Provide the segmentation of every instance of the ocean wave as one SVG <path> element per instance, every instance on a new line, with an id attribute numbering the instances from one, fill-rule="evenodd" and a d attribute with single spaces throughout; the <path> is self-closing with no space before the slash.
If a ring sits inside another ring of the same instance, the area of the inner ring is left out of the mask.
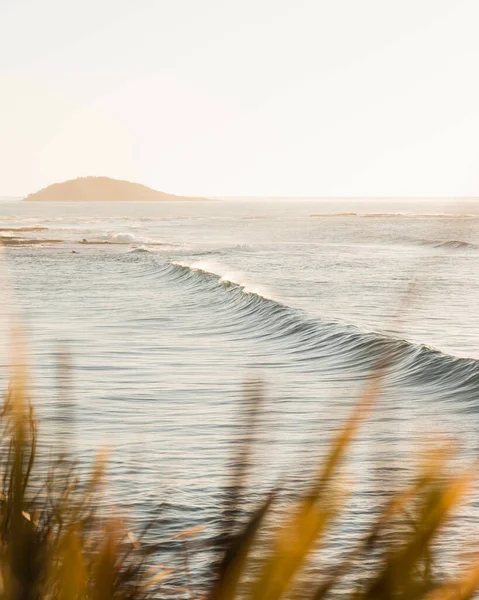
<path id="1" fill-rule="evenodd" d="M 130 233 L 121 233 L 111 232 L 102 236 L 98 239 L 92 239 L 82 238 L 79 243 L 92 245 L 101 244 L 110 244 L 143 245 L 156 246 L 163 245 L 163 242 L 153 239 L 138 237 Z"/>
<path id="2" fill-rule="evenodd" d="M 478 245 L 458 240 L 447 240 L 449 241 L 439 242 L 434 245 L 438 248 L 457 249 L 478 249 L 479 247 Z"/>
<path id="3" fill-rule="evenodd" d="M 469 213 L 426 213 L 404 212 L 362 213 L 360 212 L 343 212 L 339 213 L 316 213 L 310 214 L 310 217 L 347 217 L 370 218 L 434 218 L 436 219 L 457 218 L 461 219 L 466 218 L 479 218 L 479 214 Z"/>
<path id="4" fill-rule="evenodd" d="M 236 244 L 229 246 L 219 246 L 215 248 L 207 248 L 195 250 L 190 249 L 189 252 L 185 250 L 185 254 L 187 253 L 191 256 L 199 256 L 197 257 L 205 256 L 230 255 L 233 253 L 249 253 L 254 252 L 254 248 L 250 245 L 246 244 Z"/>
<path id="5" fill-rule="evenodd" d="M 130 253 L 152 253 L 153 251 L 152 249 L 145 246 L 139 246 L 141 247 L 134 248 L 128 251 Z"/>
<path id="6" fill-rule="evenodd" d="M 125 243 L 129 244 L 134 243 L 142 243 L 145 241 L 141 238 L 138 238 L 132 234 L 128 233 L 112 233 L 107 235 L 105 241 L 113 243 Z"/>
<path id="7" fill-rule="evenodd" d="M 251 327 L 248 334 L 281 343 L 282 351 L 304 363 L 320 359 L 324 365 L 334 370 L 349 368 L 369 373 L 384 359 L 388 365 L 386 380 L 393 385 L 408 385 L 413 382 L 430 387 L 437 396 L 444 395 L 475 399 L 479 390 L 479 361 L 472 358 L 462 358 L 450 355 L 424 344 L 416 344 L 406 340 L 374 332 L 362 330 L 356 326 L 314 318 L 272 297 L 271 292 L 263 286 L 254 285 L 243 274 L 225 271 L 221 265 L 207 261 L 194 263 L 172 262 L 163 264 L 162 273 L 189 285 L 195 290 L 215 293 L 219 290 L 226 292 L 215 306 L 215 310 L 234 310 L 238 317 L 236 333 L 244 336 L 246 321 Z"/>
<path id="8" fill-rule="evenodd" d="M 253 294 L 264 299 L 271 300 L 272 292 L 265 286 L 255 284 L 251 282 L 243 272 L 229 269 L 217 262 L 213 261 L 200 261 L 202 260 L 193 263 L 179 262 L 174 262 L 168 263 L 174 267 L 185 270 L 186 272 L 197 273 L 216 278 L 218 283 L 226 287 L 232 285 L 240 289 L 243 294 Z"/>
<path id="9" fill-rule="evenodd" d="M 413 244 L 414 243 L 423 246 L 441 249 L 450 250 L 475 250 L 479 249 L 479 245 L 469 242 L 458 240 L 453 239 L 449 240 L 426 240 L 422 239 L 420 240 L 414 240 Z"/>

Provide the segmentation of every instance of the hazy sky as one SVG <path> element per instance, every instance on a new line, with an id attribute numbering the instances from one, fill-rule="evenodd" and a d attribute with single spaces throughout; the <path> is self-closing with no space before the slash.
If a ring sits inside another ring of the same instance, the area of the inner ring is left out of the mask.
<path id="1" fill-rule="evenodd" d="M 232 195 L 479 195 L 479 0 L 0 0 L 0 195 L 22 195 L 54 182 L 82 175 L 106 175 L 142 182 L 158 189 L 181 194 Z"/>

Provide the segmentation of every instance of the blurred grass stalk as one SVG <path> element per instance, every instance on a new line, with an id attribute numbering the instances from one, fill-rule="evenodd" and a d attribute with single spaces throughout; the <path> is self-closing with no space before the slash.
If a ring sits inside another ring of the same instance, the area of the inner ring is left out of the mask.
<path id="1" fill-rule="evenodd" d="M 200 594 L 213 600 L 232 600 L 239 597 L 254 600 L 278 600 L 283 597 L 322 600 L 342 588 L 342 596 L 355 600 L 423 599 L 432 600 L 464 600 L 473 596 L 479 584 L 479 561 L 474 561 L 468 570 L 451 580 L 436 581 L 432 561 L 433 547 L 448 520 L 472 485 L 474 473 L 468 471 L 452 477 L 448 474 L 449 452 L 439 449 L 422 462 L 413 481 L 388 496 L 368 532 L 359 543 L 348 549 L 335 566 L 324 571 L 318 578 L 303 574 L 314 551 L 315 561 L 335 533 L 335 523 L 347 495 L 341 471 L 347 452 L 361 424 L 373 408 L 381 385 L 381 373 L 373 377 L 343 428 L 335 436 L 324 464 L 320 465 L 307 490 L 283 520 L 275 522 L 273 513 L 280 501 L 278 490 L 273 490 L 246 520 L 239 517 L 249 492 L 246 480 L 263 390 L 257 382 L 248 387 L 244 423 L 247 434 L 233 464 L 227 502 L 222 509 L 222 544 L 218 559 L 212 567 L 212 583 L 207 590 L 195 590 L 194 576 L 180 588 L 162 587 L 172 574 L 171 569 L 151 567 L 150 558 L 161 552 L 161 545 L 147 545 L 127 530 L 119 518 L 106 518 L 97 513 L 106 468 L 103 456 L 97 458 L 86 481 L 80 481 L 73 462 L 62 453 L 48 471 L 37 469 L 37 426 L 29 395 L 24 336 L 20 328 L 15 328 L 11 381 L 1 414 L 1 464 L 2 490 L 0 496 L 0 599 L 13 600 L 146 599 Z M 361 565 L 374 556 L 374 567 L 361 574 Z M 275 527 L 265 528 L 265 520 L 271 516 Z M 346 579 L 346 589 L 340 587 Z"/>
<path id="2" fill-rule="evenodd" d="M 37 461 L 37 440 L 36 421 L 28 394 L 27 373 L 22 330 L 16 327 L 12 351 L 13 355 L 11 380 L 1 414 L 1 464 L 2 490 L 0 494 L 0 599 L 68 599 L 151 598 L 159 581 L 147 568 L 148 559 L 154 548 L 141 546 L 133 534 L 127 530 L 120 519 L 100 517 L 97 512 L 104 478 L 105 460 L 100 454 L 92 467 L 87 481 L 80 481 L 73 462 L 67 459 L 62 451 L 47 471 Z"/>

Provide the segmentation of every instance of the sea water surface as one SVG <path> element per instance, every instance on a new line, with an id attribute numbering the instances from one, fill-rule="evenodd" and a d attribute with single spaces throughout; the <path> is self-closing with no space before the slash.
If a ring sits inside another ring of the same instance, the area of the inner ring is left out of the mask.
<path id="1" fill-rule="evenodd" d="M 10 291 L 4 286 L 2 317 L 2 365 L 8 365 L 7 306 L 13 293 L 29 336 L 33 374 L 33 394 L 45 448 L 67 444 L 85 469 L 97 448 L 110 448 L 110 504 L 142 524 L 160 509 L 163 524 L 155 533 L 167 541 L 187 526 L 204 525 L 191 568 L 207 573 L 232 453 L 244 434 L 238 415 L 245 382 L 253 378 L 264 381 L 264 409 L 258 430 L 250 492 L 252 503 L 278 482 L 291 495 L 301 489 L 327 448 L 331 436 L 357 400 L 380 356 L 387 353 L 389 363 L 377 408 L 362 429 L 349 463 L 353 493 L 330 558 L 366 528 L 395 472 L 407 471 L 407 459 L 423 441 L 446 435 L 455 437 L 461 466 L 477 459 L 479 443 L 479 220 L 475 206 L 405 201 L 401 204 L 343 201 L 274 201 L 250 200 L 170 203 L 0 203 L 0 233 L 6 241 L 1 268 L 10 273 Z M 463 524 L 444 551 L 450 563 L 469 538 L 477 537 L 479 507 L 473 497 L 459 515 Z M 67 349 L 73 354 L 68 408 L 57 396 L 58 355 Z M 9 369 L 3 368 L 1 382 L 5 391 Z"/>

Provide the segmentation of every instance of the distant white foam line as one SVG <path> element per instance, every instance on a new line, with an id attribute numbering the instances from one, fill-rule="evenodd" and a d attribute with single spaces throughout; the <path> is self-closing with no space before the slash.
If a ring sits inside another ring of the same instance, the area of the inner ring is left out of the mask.
<path id="1" fill-rule="evenodd" d="M 255 284 L 248 280 L 246 275 L 239 271 L 233 271 L 215 261 L 206 261 L 202 260 L 191 263 L 183 262 L 172 262 L 172 264 L 178 266 L 189 269 L 193 271 L 200 271 L 215 275 L 219 278 L 218 283 L 222 285 L 234 284 L 241 288 L 244 294 L 254 294 L 268 300 L 274 300 L 272 292 L 266 286 Z"/>
<path id="2" fill-rule="evenodd" d="M 134 237 L 134 235 L 127 233 L 111 233 L 107 235 L 107 240 L 112 242 L 121 243 L 132 243 L 139 242 L 139 239 Z"/>
<path id="3" fill-rule="evenodd" d="M 152 239 L 146 238 L 137 237 L 130 233 L 125 233 L 109 232 L 107 235 L 103 236 L 103 241 L 114 243 L 137 244 L 145 245 L 150 244 L 160 244 L 161 242 Z"/>

